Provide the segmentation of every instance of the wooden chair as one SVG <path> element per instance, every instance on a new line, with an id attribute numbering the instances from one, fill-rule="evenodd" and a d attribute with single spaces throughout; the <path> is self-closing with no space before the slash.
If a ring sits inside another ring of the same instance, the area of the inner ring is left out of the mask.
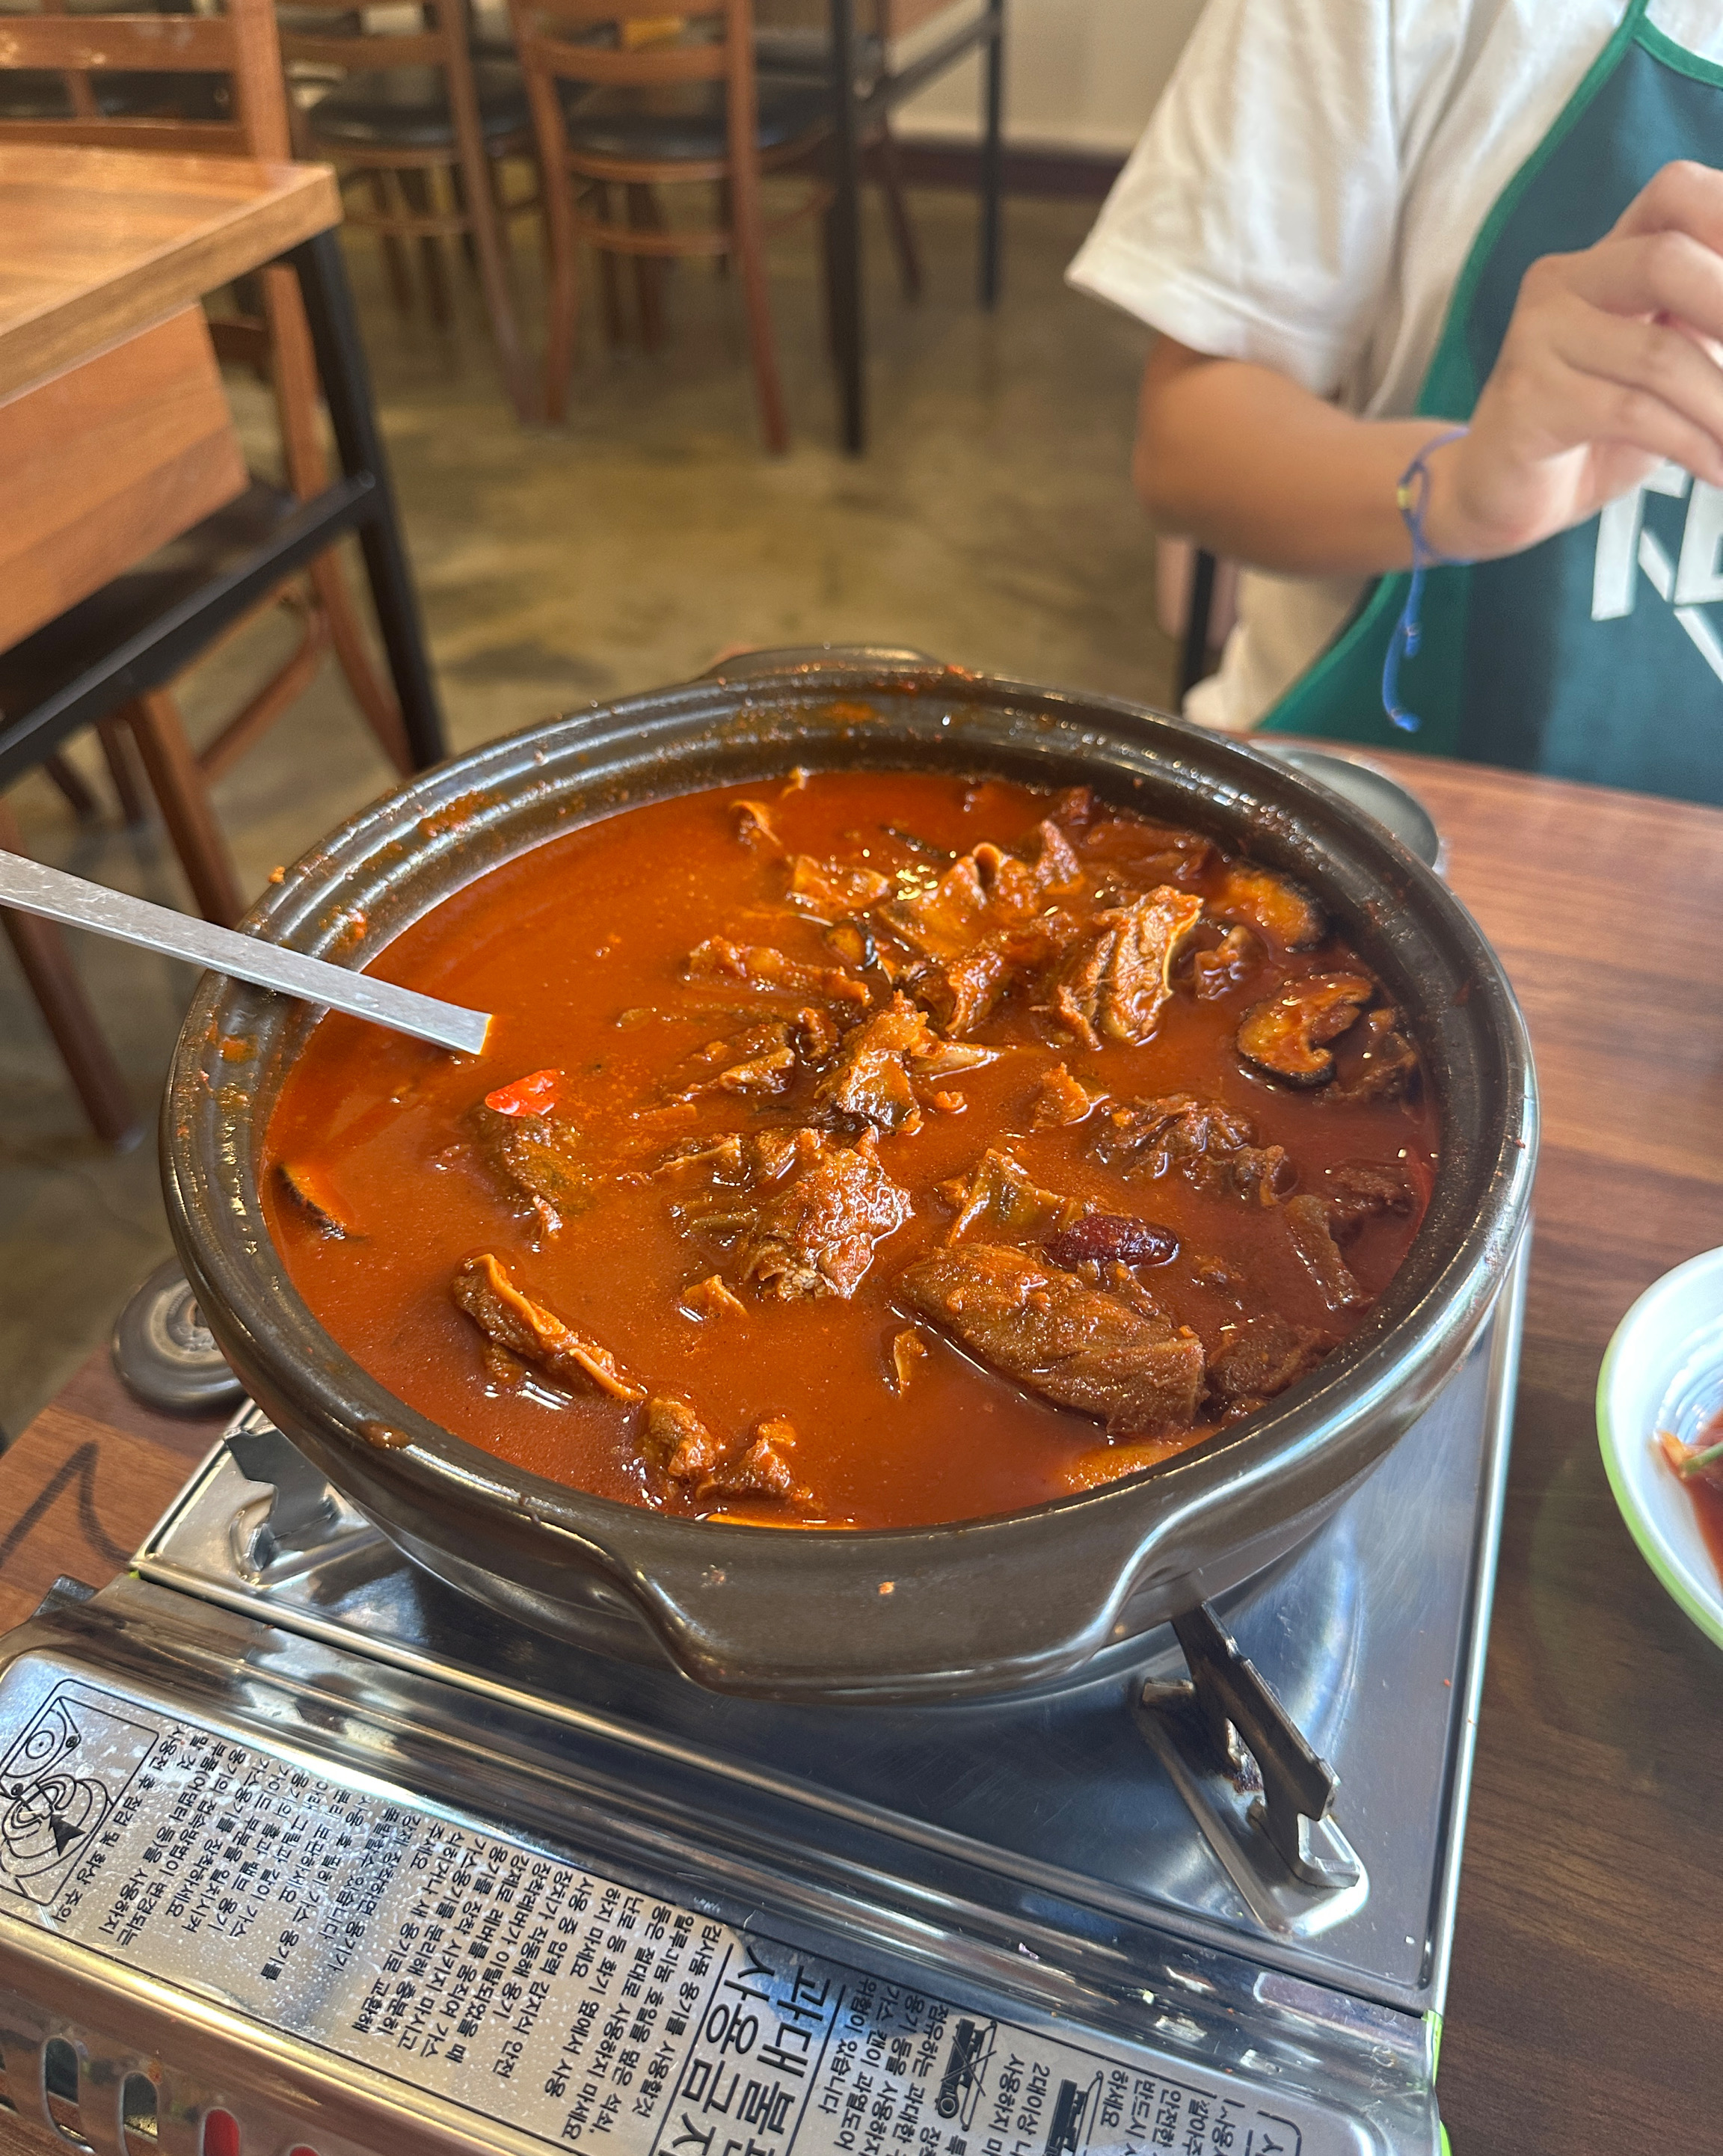
<path id="1" fill-rule="evenodd" d="M 761 175 L 806 162 L 826 133 L 830 100 L 818 82 L 756 76 L 751 0 L 700 0 L 678 8 L 672 35 L 643 38 L 638 31 L 664 18 L 664 0 L 510 0 L 517 50 L 526 77 L 544 182 L 551 271 L 545 386 L 546 413 L 554 423 L 564 416 L 577 330 L 578 242 L 636 259 L 648 341 L 657 335 L 657 295 L 651 268 L 674 256 L 732 257 L 739 266 L 763 433 L 769 449 L 781 454 L 789 440 L 771 317 L 763 248 L 767 234 L 826 206 L 830 191 L 817 181 L 792 212 L 767 222 L 762 206 Z M 661 217 L 654 189 L 690 181 L 715 185 L 720 214 L 711 225 L 670 228 Z M 627 222 L 614 216 L 612 189 L 622 191 Z"/>
<path id="2" fill-rule="evenodd" d="M 21 911 L 0 908 L 0 921 L 95 1132 L 100 1138 L 120 1148 L 128 1147 L 141 1136 L 142 1126 L 124 1077 L 84 993 L 62 933 L 54 923 Z M 0 850 L 23 853 L 22 836 L 8 803 L 0 796 Z"/>
<path id="3" fill-rule="evenodd" d="M 340 80 L 303 106 L 295 100 L 291 116 L 300 154 L 332 163 L 341 176 L 349 223 L 379 234 L 394 301 L 404 314 L 414 301 L 407 242 L 417 239 L 429 315 L 439 327 L 453 318 L 442 241 L 456 238 L 474 253 L 507 392 L 520 418 L 535 417 L 536 403 L 514 304 L 507 230 L 510 218 L 538 208 L 539 189 L 511 203 L 506 197 L 501 162 L 532 154 L 532 134 L 521 74 L 513 62 L 491 54 L 474 59 L 467 0 L 422 0 L 419 29 L 352 33 L 352 0 L 292 0 L 279 12 L 282 53 L 290 70 L 311 87 L 318 73 L 336 70 Z"/>
<path id="4" fill-rule="evenodd" d="M 286 161 L 290 155 L 283 79 L 269 0 L 231 0 L 225 17 L 67 15 L 51 0 L 41 13 L 7 13 L 0 41 L 0 140 L 150 148 Z M 266 362 L 274 387 L 290 494 L 255 480 L 235 499 L 0 655 L 0 710 L 26 711 L 76 666 L 79 652 L 115 644 L 219 575 L 264 531 L 324 488 L 327 473 L 318 429 L 316 372 L 298 284 L 289 269 L 259 273 L 260 317 L 216 324 L 218 345 Z M 210 805 L 207 784 L 299 695 L 331 644 L 361 709 L 392 764 L 405 773 L 413 766 L 398 704 L 377 675 L 338 561 L 327 551 L 272 596 L 298 613 L 301 634 L 295 651 L 199 754 L 190 747 L 174 697 L 162 689 L 143 694 L 98 725 L 111 775 L 129 819 L 141 814 L 145 798 L 131 756 L 138 754 L 199 907 L 208 917 L 231 923 L 243 908 L 242 893 Z M 117 1142 L 136 1127 L 116 1071 L 86 1008 L 59 938 L 7 916 L 5 924 L 96 1129 Z M 148 82 L 162 80 L 174 102 L 186 77 L 220 84 L 213 121 L 149 110 Z M 80 814 L 90 807 L 87 789 L 60 757 L 44 757 L 52 775 Z M 16 824 L 7 814 L 0 844 L 16 843 Z"/>
<path id="5" fill-rule="evenodd" d="M 192 151 L 286 162 L 291 154 L 282 74 L 270 0 L 230 0 L 223 17 L 61 15 L 50 0 L 49 12 L 6 18 L 0 70 L 57 71 L 64 77 L 72 118 L 19 118 L 0 110 L 0 139 Z M 159 690 L 140 698 L 100 729 L 115 785 L 129 815 L 141 805 L 123 739 L 128 732 L 141 755 L 200 908 L 211 918 L 231 922 L 243 908 L 237 883 L 208 804 L 207 786 L 302 693 L 331 644 L 356 701 L 389 759 L 404 774 L 412 766 L 398 706 L 375 670 L 341 568 L 331 552 L 275 595 L 300 618 L 300 639 L 290 659 L 195 757 L 171 696 Z M 273 381 L 289 487 L 299 500 L 314 496 L 328 480 L 318 424 L 316 372 L 300 295 L 291 271 L 272 267 L 258 276 L 262 316 L 214 323 L 218 351 L 266 364 Z M 121 71 L 126 78 L 226 74 L 232 116 L 213 121 L 170 115 L 105 112 L 98 87 Z M 271 489 L 254 487 L 254 499 L 201 525 L 176 544 L 180 582 L 233 546 L 242 525 L 269 513 Z M 154 564 L 115 579 L 91 606 L 123 614 L 168 592 Z M 9 677 L 20 664 L 38 673 L 47 655 L 43 639 L 31 639 L 30 648 L 0 654 L 0 702 L 18 701 Z M 95 624 L 81 608 L 79 633 L 88 635 Z"/>

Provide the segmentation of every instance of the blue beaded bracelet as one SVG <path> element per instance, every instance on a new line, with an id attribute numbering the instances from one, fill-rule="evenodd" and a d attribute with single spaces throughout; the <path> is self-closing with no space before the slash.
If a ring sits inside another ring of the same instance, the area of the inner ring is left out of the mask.
<path id="1" fill-rule="evenodd" d="M 1399 729 L 1415 732 L 1421 721 L 1399 705 L 1397 682 L 1401 661 L 1416 654 L 1421 637 L 1420 608 L 1425 572 L 1432 566 L 1465 566 L 1463 558 L 1448 556 L 1428 542 L 1423 523 L 1431 481 L 1427 459 L 1435 449 L 1465 435 L 1469 429 L 1463 425 L 1452 428 L 1424 444 L 1403 474 L 1397 489 L 1396 501 L 1413 542 L 1412 572 L 1405 602 L 1384 659 L 1381 696 L 1387 717 Z"/>

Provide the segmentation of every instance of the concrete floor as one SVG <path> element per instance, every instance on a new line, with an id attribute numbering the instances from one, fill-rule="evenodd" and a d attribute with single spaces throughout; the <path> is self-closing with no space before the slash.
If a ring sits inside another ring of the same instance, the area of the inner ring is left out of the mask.
<path id="1" fill-rule="evenodd" d="M 1151 618 L 1152 542 L 1126 480 L 1134 395 L 1147 340 L 1132 323 L 1064 290 L 1059 277 L 1093 214 L 1086 204 L 1017 201 L 1007 206 L 1007 295 L 992 318 L 973 305 L 973 208 L 965 198 L 928 192 L 914 201 L 928 285 L 918 307 L 903 303 L 877 222 L 868 228 L 874 447 L 859 462 L 835 451 L 833 388 L 819 329 L 818 257 L 793 234 L 774 249 L 773 300 L 796 443 L 780 461 L 760 453 L 736 287 L 702 265 L 679 265 L 669 283 L 670 342 L 659 355 L 605 352 L 592 321 L 566 428 L 522 430 L 501 399 L 476 303 L 449 335 L 392 314 L 370 246 L 353 237 L 349 255 L 454 747 L 462 749 L 565 708 L 686 678 L 726 646 L 844 640 L 905 644 L 979 670 L 1164 703 L 1174 655 Z M 169 1250 L 151 1132 L 130 1154 L 112 1154 L 90 1137 L 10 955 L 0 946 L 0 1430 L 14 1435 L 105 1333 L 130 1288 Z M 388 785 L 389 776 L 334 668 L 215 791 L 248 889 Z M 147 1119 L 192 982 L 187 968 L 88 937 L 78 951 L 88 987 Z M 38 774 L 11 795 L 30 848 L 42 859 L 170 905 L 188 903 L 175 862 L 155 830 L 79 824 Z M 194 738 L 236 706 L 282 632 L 267 619 L 193 672 L 182 694 Z M 254 464 L 269 461 L 274 426 L 258 384 L 235 379 L 232 393 Z M 93 776 L 99 764 L 84 742 L 75 757 Z"/>

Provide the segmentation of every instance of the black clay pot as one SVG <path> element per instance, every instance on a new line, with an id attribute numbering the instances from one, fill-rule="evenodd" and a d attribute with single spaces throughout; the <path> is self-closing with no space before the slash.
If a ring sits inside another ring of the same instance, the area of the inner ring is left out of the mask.
<path id="1" fill-rule="evenodd" d="M 294 1289 L 267 1235 L 255 1173 L 272 1103 L 316 1015 L 288 999 L 210 976 L 202 983 L 178 1042 L 164 1108 L 164 1178 L 174 1237 L 209 1326 L 250 1392 L 320 1469 L 417 1562 L 514 1619 L 556 1635 L 656 1638 L 690 1676 L 719 1690 L 800 1700 L 933 1700 L 1047 1682 L 1255 1573 L 1306 1537 L 1432 1400 L 1488 1315 L 1526 1220 L 1536 1144 L 1535 1087 L 1524 1024 L 1495 957 L 1445 886 L 1381 829 L 1287 767 L 1241 745 L 1130 706 L 977 678 L 889 654 L 851 654 L 767 673 L 753 658 L 737 670 L 541 726 L 449 763 L 358 816 L 297 864 L 250 917 L 253 933 L 361 966 L 411 921 L 477 875 L 563 829 L 644 800 L 808 766 L 936 768 L 1061 785 L 1085 780 L 1110 800 L 1192 825 L 1317 889 L 1410 1019 L 1441 1108 L 1440 1166 L 1428 1214 L 1403 1265 L 1365 1327 L 1291 1394 L 1184 1455 L 1105 1488 L 983 1522 L 895 1531 L 795 1532 L 701 1523 L 605 1501 L 513 1469 L 412 1411 L 369 1377 L 323 1330 Z M 223 1060 L 219 1042 L 248 1043 L 249 1061 Z"/>

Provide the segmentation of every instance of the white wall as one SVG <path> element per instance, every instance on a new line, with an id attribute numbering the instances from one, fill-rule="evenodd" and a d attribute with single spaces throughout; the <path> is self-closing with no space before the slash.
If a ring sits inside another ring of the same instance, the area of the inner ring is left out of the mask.
<path id="1" fill-rule="evenodd" d="M 1136 142 L 1196 18 L 1203 0 L 1007 0 L 1006 132 L 1013 143 L 1123 154 Z M 973 58 L 935 83 L 901 110 L 900 123 L 904 134 L 964 138 L 979 132 L 980 62 Z M 900 57 L 908 57 L 948 33 L 956 15 L 942 15 L 904 44 Z"/>

